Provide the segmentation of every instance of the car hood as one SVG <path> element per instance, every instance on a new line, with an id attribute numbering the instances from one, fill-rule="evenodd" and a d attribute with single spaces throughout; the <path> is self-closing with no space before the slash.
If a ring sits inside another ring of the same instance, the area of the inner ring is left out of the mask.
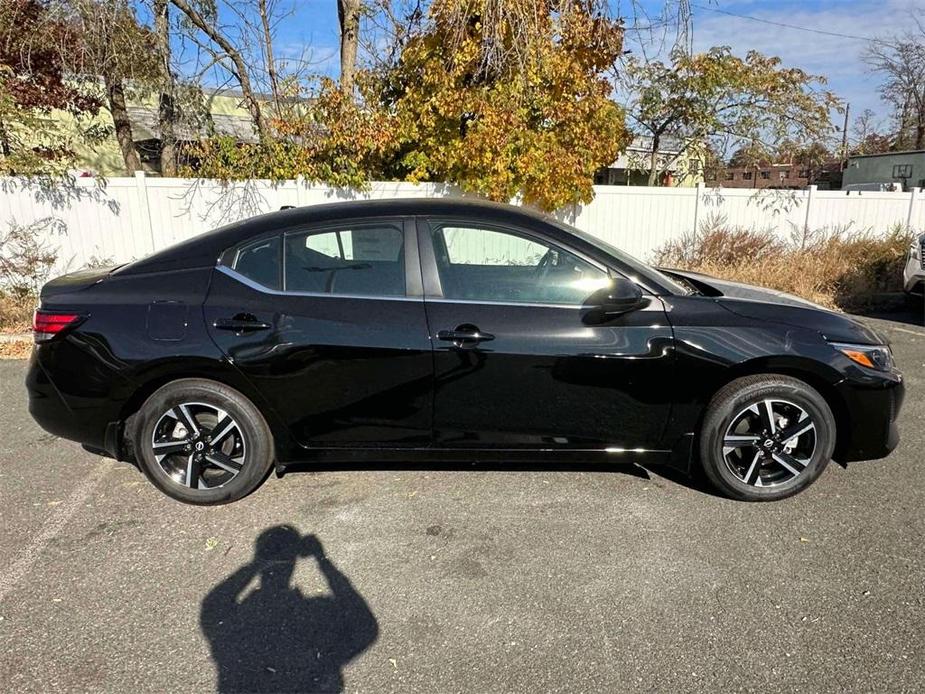
<path id="1" fill-rule="evenodd" d="M 867 325 L 849 316 L 826 308 L 818 304 L 785 292 L 716 278 L 700 273 L 670 269 L 665 269 L 665 273 L 685 280 L 697 287 L 704 294 L 714 298 L 724 308 L 742 317 L 816 330 L 828 341 L 862 344 L 889 344 L 887 339 Z"/>

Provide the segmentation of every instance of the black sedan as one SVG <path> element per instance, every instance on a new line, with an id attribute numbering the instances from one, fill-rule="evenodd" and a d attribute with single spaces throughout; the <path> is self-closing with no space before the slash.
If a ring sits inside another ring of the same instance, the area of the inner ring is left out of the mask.
<path id="1" fill-rule="evenodd" d="M 275 465 L 279 471 L 292 463 L 409 460 L 610 460 L 669 465 L 688 471 L 698 463 L 721 492 L 742 500 L 775 500 L 810 486 L 832 458 L 840 462 L 885 457 L 898 443 L 896 420 L 905 389 L 885 339 L 853 319 L 786 295 L 679 271 L 657 270 L 557 220 L 508 206 L 473 201 L 408 199 L 331 204 L 276 212 L 226 226 L 125 266 L 74 273 L 46 284 L 34 324 L 36 342 L 27 379 L 31 414 L 47 431 L 114 458 L 136 463 L 161 491 L 186 503 L 213 504 L 236 500 L 257 488 Z"/>

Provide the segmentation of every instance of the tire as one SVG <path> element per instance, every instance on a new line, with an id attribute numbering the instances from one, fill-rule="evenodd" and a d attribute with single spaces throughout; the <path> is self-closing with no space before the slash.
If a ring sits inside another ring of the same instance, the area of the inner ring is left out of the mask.
<path id="1" fill-rule="evenodd" d="M 200 505 L 224 504 L 244 497 L 260 486 L 267 476 L 273 463 L 273 437 L 263 416 L 250 400 L 237 391 L 221 383 L 202 379 L 180 379 L 164 385 L 147 399 L 134 419 L 131 444 L 140 467 L 153 484 L 165 494 L 184 503 Z"/>
<path id="2" fill-rule="evenodd" d="M 699 448 L 702 467 L 708 478 L 719 491 L 730 498 L 747 501 L 774 501 L 797 494 L 815 481 L 830 461 L 836 442 L 836 422 L 831 410 L 824 398 L 807 383 L 792 377 L 770 374 L 764 374 L 740 378 L 729 383 L 715 394 L 707 408 L 699 438 Z"/>

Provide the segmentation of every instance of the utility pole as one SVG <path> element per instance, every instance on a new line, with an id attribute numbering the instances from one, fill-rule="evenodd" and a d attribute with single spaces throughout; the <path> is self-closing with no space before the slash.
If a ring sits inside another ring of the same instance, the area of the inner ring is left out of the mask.
<path id="1" fill-rule="evenodd" d="M 846 102 L 845 106 L 844 121 L 842 133 L 842 147 L 841 170 L 844 171 L 846 164 L 848 153 L 848 137 L 847 132 L 850 108 L 850 103 Z"/>

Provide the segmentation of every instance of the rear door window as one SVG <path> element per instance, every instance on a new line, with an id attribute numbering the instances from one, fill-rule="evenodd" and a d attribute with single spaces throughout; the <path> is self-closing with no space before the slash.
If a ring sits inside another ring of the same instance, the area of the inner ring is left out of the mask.
<path id="1" fill-rule="evenodd" d="M 399 226 L 385 223 L 289 233 L 285 241 L 285 291 L 378 297 L 405 296 L 404 233 Z"/>

